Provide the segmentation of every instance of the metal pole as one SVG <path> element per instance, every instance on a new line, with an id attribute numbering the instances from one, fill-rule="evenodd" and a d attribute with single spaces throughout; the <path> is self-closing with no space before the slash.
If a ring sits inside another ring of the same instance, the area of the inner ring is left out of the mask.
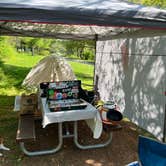
<path id="1" fill-rule="evenodd" d="M 87 149 L 101 148 L 105 147 L 111 143 L 112 139 L 112 134 L 110 131 L 109 136 L 109 137 L 107 141 L 103 143 L 91 145 L 81 145 L 78 141 L 78 136 L 77 125 L 77 121 L 75 121 L 74 124 L 74 142 L 77 147 L 84 150 Z"/>
<path id="2" fill-rule="evenodd" d="M 96 86 L 95 83 L 96 79 L 95 81 L 95 76 L 96 62 L 96 58 L 97 50 L 96 52 L 97 46 L 98 35 L 96 33 L 95 35 L 95 54 L 94 61 L 95 59 L 94 64 L 93 78 L 93 86 L 95 87 Z"/>
<path id="3" fill-rule="evenodd" d="M 26 155 L 31 156 L 43 155 L 48 154 L 52 154 L 58 151 L 59 151 L 62 146 L 63 142 L 62 129 L 62 123 L 58 123 L 58 127 L 59 141 L 58 145 L 56 146 L 57 147 L 49 150 L 34 151 L 28 151 L 25 146 L 24 142 L 20 142 L 20 147 L 21 149 Z"/>
<path id="4" fill-rule="evenodd" d="M 166 103 L 165 105 L 165 113 L 164 117 L 165 115 L 164 121 L 164 125 L 163 138 L 163 142 L 166 142 Z M 166 96 L 166 91 L 165 94 Z"/>

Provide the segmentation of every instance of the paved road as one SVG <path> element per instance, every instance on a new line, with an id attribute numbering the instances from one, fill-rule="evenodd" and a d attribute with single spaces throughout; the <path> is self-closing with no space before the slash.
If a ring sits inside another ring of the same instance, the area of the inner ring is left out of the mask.
<path id="1" fill-rule="evenodd" d="M 90 65 L 94 65 L 94 62 L 90 62 L 83 60 L 76 59 L 70 58 L 64 58 L 68 61 L 77 62 Z"/>

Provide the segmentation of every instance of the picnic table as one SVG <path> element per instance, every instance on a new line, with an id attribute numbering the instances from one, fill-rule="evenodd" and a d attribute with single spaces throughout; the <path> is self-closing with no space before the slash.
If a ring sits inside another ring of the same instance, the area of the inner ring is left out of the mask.
<path id="1" fill-rule="evenodd" d="M 49 110 L 46 98 L 40 97 L 39 98 L 39 108 L 41 109 L 42 115 L 42 125 L 44 129 L 48 124 L 58 123 L 58 137 L 59 141 L 58 145 L 54 148 L 49 150 L 44 150 L 30 151 L 26 149 L 25 143 L 29 141 L 35 141 L 36 137 L 35 132 L 35 117 L 30 115 L 22 116 L 19 117 L 19 122 L 16 140 L 19 142 L 21 149 L 26 155 L 31 156 L 50 154 L 54 153 L 60 150 L 63 144 L 63 139 L 66 138 L 73 137 L 75 145 L 79 148 L 82 149 L 88 149 L 105 147 L 106 146 L 111 142 L 112 138 L 112 133 L 109 133 L 109 137 L 107 141 L 103 143 L 96 144 L 90 145 L 81 145 L 78 140 L 78 129 L 77 122 L 80 120 L 85 120 L 93 133 L 93 138 L 97 139 L 100 138 L 103 129 L 102 126 L 102 121 L 101 121 L 99 113 L 97 109 L 89 103 L 87 101 L 87 107 L 83 108 L 85 109 L 81 109 L 66 111 L 67 110 L 56 112 L 52 112 Z M 74 121 L 74 129 L 73 134 L 63 134 L 62 130 L 63 122 L 72 122 L 70 121 Z M 19 109 L 20 97 L 16 97 L 16 99 L 15 103 L 17 103 L 17 110 Z"/>

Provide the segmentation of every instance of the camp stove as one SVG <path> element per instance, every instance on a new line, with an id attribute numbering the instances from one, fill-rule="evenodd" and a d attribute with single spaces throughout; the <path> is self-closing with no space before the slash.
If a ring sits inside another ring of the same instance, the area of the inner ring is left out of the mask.
<path id="1" fill-rule="evenodd" d="M 51 112 L 61 111 L 65 111 L 74 110 L 83 109 L 87 106 L 87 102 L 83 101 L 85 100 L 79 99 L 70 99 L 66 100 L 56 100 L 58 101 L 54 100 L 48 101 L 48 106 Z"/>

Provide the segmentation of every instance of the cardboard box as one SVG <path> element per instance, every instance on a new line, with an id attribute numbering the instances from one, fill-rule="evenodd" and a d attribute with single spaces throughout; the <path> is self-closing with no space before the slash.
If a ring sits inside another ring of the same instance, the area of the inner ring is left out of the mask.
<path id="1" fill-rule="evenodd" d="M 37 100 L 37 96 L 36 94 L 32 94 L 28 95 L 23 94 L 21 97 L 20 108 L 20 115 L 23 115 L 34 114 L 37 108 L 37 104 L 38 104 Z"/>
<path id="2" fill-rule="evenodd" d="M 37 94 L 34 94 L 26 95 L 25 94 L 21 96 L 21 105 L 36 105 L 37 103 Z"/>

